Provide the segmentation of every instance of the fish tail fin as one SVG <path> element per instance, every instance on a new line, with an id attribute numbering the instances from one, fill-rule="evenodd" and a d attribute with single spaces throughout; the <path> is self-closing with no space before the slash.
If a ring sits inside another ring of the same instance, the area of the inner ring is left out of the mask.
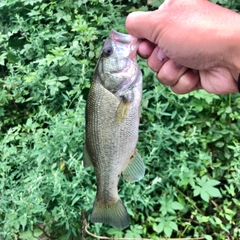
<path id="1" fill-rule="evenodd" d="M 96 223 L 104 223 L 112 226 L 116 228 L 121 228 L 121 229 L 125 228 L 129 226 L 130 219 L 126 209 L 121 199 L 119 197 L 118 201 L 112 204 L 105 205 L 95 199 L 93 210 L 91 217 L 91 222 Z"/>

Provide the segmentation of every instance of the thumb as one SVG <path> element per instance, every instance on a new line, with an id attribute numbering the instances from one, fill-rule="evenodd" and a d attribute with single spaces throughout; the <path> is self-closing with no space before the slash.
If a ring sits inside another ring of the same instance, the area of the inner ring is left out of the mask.
<path id="1" fill-rule="evenodd" d="M 134 12 L 129 14 L 126 20 L 126 28 L 129 33 L 130 34 L 138 38 L 146 39 L 156 44 L 158 43 L 159 31 L 161 28 L 161 19 L 160 21 L 161 16 L 159 16 L 159 10 L 154 10 L 156 11 L 144 12 Z"/>

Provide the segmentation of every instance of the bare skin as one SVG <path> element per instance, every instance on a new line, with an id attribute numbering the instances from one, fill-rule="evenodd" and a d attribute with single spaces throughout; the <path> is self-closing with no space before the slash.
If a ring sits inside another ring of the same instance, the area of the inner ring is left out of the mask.
<path id="1" fill-rule="evenodd" d="M 218 94 L 224 94 L 238 92 L 237 84 L 237 80 L 240 69 L 240 15 L 230 10 L 221 7 L 206 0 L 180 0 L 176 1 L 172 0 L 166 0 L 159 9 L 151 12 L 135 12 L 128 15 L 126 22 L 126 27 L 129 33 L 134 36 L 143 40 L 138 49 L 138 52 L 141 57 L 146 58 L 150 68 L 157 73 L 157 77 L 160 83 L 170 86 L 173 92 L 181 94 L 190 92 L 199 89 L 204 89 L 208 92 Z"/>

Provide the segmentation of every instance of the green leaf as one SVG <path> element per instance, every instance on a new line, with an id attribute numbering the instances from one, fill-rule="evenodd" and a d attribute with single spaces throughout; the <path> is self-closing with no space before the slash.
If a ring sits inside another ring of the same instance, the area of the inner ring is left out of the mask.
<path id="1" fill-rule="evenodd" d="M 207 240 L 213 240 L 212 236 L 208 235 L 204 235 L 204 238 Z"/>
<path id="2" fill-rule="evenodd" d="M 159 234 L 159 233 L 163 232 L 164 227 L 164 223 L 162 222 L 161 222 L 158 224 L 154 223 L 153 226 L 153 230 Z"/>
<path id="3" fill-rule="evenodd" d="M 200 195 L 201 191 L 201 187 L 197 186 L 195 186 L 194 189 L 194 196 L 196 196 Z"/>
<path id="4" fill-rule="evenodd" d="M 222 197 L 221 193 L 220 193 L 219 189 L 218 189 L 214 187 L 209 186 L 207 189 L 208 194 L 212 197 Z"/>
<path id="5" fill-rule="evenodd" d="M 207 202 L 209 202 L 209 196 L 208 192 L 204 191 L 206 190 L 201 190 L 200 195 L 203 200 Z"/>
<path id="6" fill-rule="evenodd" d="M 220 182 L 216 180 L 212 179 L 211 179 L 207 181 L 207 185 L 211 186 L 215 186 L 220 184 Z"/>
<path id="7" fill-rule="evenodd" d="M 170 220 L 169 225 L 173 230 L 178 231 L 178 227 L 176 223 L 172 221 L 171 222 Z"/>
<path id="8" fill-rule="evenodd" d="M 91 60 L 94 56 L 94 52 L 93 51 L 89 51 L 89 54 L 88 55 Z"/>
<path id="9" fill-rule="evenodd" d="M 222 196 L 218 188 L 214 187 L 215 186 L 219 184 L 220 182 L 216 180 L 212 179 L 207 179 L 207 176 L 203 176 L 201 179 L 197 178 L 197 184 L 200 186 L 193 186 L 194 190 L 194 196 L 196 196 L 200 195 L 203 200 L 207 202 L 209 202 L 209 198 L 212 197 L 222 197 Z"/>
<path id="10" fill-rule="evenodd" d="M 173 230 L 171 226 L 167 225 L 165 225 L 164 228 L 164 232 L 166 236 L 167 237 L 171 237 L 172 233 Z"/>
<path id="11" fill-rule="evenodd" d="M 185 207 L 180 203 L 175 201 L 171 203 L 171 207 L 176 210 L 181 210 Z"/>
<path id="12" fill-rule="evenodd" d="M 38 238 L 32 235 L 34 234 L 30 231 L 24 231 L 26 232 L 21 232 L 19 236 L 19 239 L 24 240 L 37 240 Z"/>
<path id="13" fill-rule="evenodd" d="M 122 238 L 123 237 L 123 233 L 122 230 L 114 228 L 109 229 L 107 232 L 109 235 L 116 237 L 114 238 Z"/>
<path id="14" fill-rule="evenodd" d="M 0 57 L 0 65 L 4 66 L 5 64 L 5 59 L 7 59 L 7 52 L 5 52 L 1 54 Z"/>

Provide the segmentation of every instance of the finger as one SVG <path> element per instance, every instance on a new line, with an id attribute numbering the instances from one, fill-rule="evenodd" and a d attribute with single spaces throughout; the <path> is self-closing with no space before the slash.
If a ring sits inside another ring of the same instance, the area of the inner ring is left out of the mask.
<path id="1" fill-rule="evenodd" d="M 149 12 L 133 12 L 128 15 L 126 19 L 126 28 L 129 33 L 130 34 L 138 38 L 143 38 L 144 40 L 148 34 L 147 32 L 145 35 L 143 29 L 145 28 L 147 31 L 146 21 L 147 23 L 146 19 L 149 18 L 150 15 Z"/>
<path id="2" fill-rule="evenodd" d="M 159 54 L 158 54 L 160 50 L 158 46 L 156 46 L 152 53 L 149 57 L 147 61 L 149 67 L 155 72 L 159 72 L 159 71 L 163 65 L 164 63 L 164 58 L 159 57 Z M 166 57 L 165 60 L 167 59 Z"/>
<path id="3" fill-rule="evenodd" d="M 166 61 L 169 60 L 169 59 L 163 51 L 162 49 L 159 49 L 157 53 L 157 58 L 162 61 Z"/>
<path id="4" fill-rule="evenodd" d="M 141 42 L 138 48 L 138 52 L 139 56 L 143 58 L 147 58 L 151 55 L 153 51 L 156 46 L 156 44 L 154 44 L 151 42 L 147 40 L 145 40 Z"/>
<path id="5" fill-rule="evenodd" d="M 177 64 L 172 60 L 170 59 L 163 64 L 157 75 L 157 77 L 160 83 L 165 84 L 163 85 L 173 86 L 177 83 L 179 79 L 187 70 L 187 68 L 183 66 Z"/>
<path id="6" fill-rule="evenodd" d="M 172 91 L 175 93 L 179 94 L 183 94 L 188 93 L 195 90 L 200 89 L 202 88 L 200 82 L 199 74 L 195 72 L 194 72 L 190 69 L 188 69 L 179 79 L 176 84 L 171 87 Z"/>
<path id="7" fill-rule="evenodd" d="M 157 33 L 156 29 L 160 29 L 162 28 L 158 26 L 164 24 L 160 21 L 161 15 L 159 15 L 159 10 L 154 10 L 156 11 L 144 12 L 134 12 L 129 14 L 126 20 L 126 28 L 130 34 L 138 38 L 144 39 L 148 39 L 150 41 L 154 43 L 157 43 Z"/>

